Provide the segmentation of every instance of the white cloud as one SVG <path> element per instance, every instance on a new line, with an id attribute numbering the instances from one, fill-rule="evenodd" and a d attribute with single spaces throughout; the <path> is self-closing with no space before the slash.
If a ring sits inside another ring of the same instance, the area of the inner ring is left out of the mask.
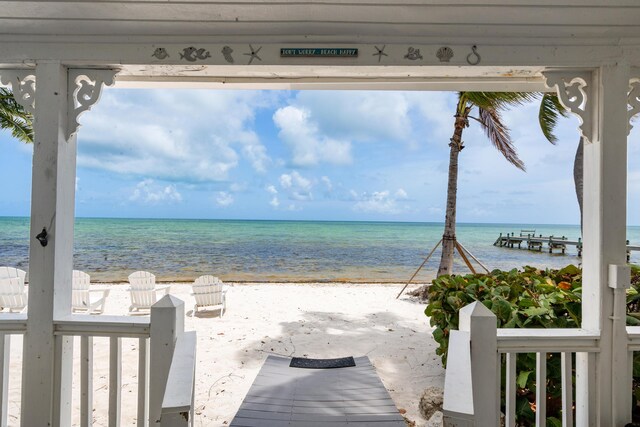
<path id="1" fill-rule="evenodd" d="M 288 193 L 289 199 L 300 201 L 312 200 L 313 198 L 311 191 L 313 186 L 312 181 L 304 177 L 298 171 L 294 171 L 290 174 L 282 174 L 279 179 L 281 187 Z"/>
<path id="2" fill-rule="evenodd" d="M 84 125 L 79 134 L 79 144 L 78 165 L 133 176 L 141 176 L 189 182 L 211 182 L 227 180 L 231 170 L 238 166 L 240 159 L 245 158 L 256 172 L 265 172 L 271 161 L 264 146 L 252 127 L 256 110 L 264 105 L 262 92 L 237 91 L 192 91 L 188 90 L 158 91 L 106 90 L 101 102 L 97 104 L 91 113 L 82 118 Z"/>
<path id="3" fill-rule="evenodd" d="M 412 125 L 409 113 L 411 109 L 418 107 L 420 97 L 401 92 L 373 91 L 302 91 L 291 102 L 297 108 L 308 112 L 321 135 L 340 140 L 344 139 L 352 141 L 370 141 L 379 140 L 406 141 L 412 137 Z"/>
<path id="4" fill-rule="evenodd" d="M 310 112 L 305 109 L 292 106 L 287 106 L 277 110 L 273 116 L 274 122 L 280 130 L 279 137 L 288 145 L 292 152 L 292 165 L 304 167 L 313 166 L 321 163 L 340 164 L 351 164 L 351 142 L 330 138 L 322 134 L 312 119 Z"/>
<path id="5" fill-rule="evenodd" d="M 129 198 L 130 201 L 136 201 L 151 204 L 157 204 L 161 202 L 182 202 L 182 197 L 175 185 L 162 186 L 154 183 L 153 179 L 145 179 L 137 184 Z"/>
<path id="6" fill-rule="evenodd" d="M 292 176 L 287 174 L 282 174 L 280 178 L 280 184 L 282 188 L 287 189 L 291 188 L 292 186 Z"/>
<path id="7" fill-rule="evenodd" d="M 395 194 L 394 195 L 397 200 L 404 200 L 408 199 L 408 195 L 407 193 L 404 189 L 400 188 L 395 192 Z"/>
<path id="8" fill-rule="evenodd" d="M 356 211 L 370 213 L 393 214 L 399 214 L 405 210 L 404 206 L 399 205 L 399 202 L 407 199 L 407 194 L 403 189 L 399 189 L 393 196 L 388 190 L 374 192 L 369 194 L 365 192 L 360 195 L 353 190 L 351 190 L 350 195 L 356 202 L 352 208 Z"/>
<path id="9" fill-rule="evenodd" d="M 320 180 L 324 183 L 326 191 L 330 192 L 333 188 L 333 186 L 331 180 L 326 176 L 322 176 Z"/>
<path id="10" fill-rule="evenodd" d="M 218 192 L 218 194 L 216 198 L 216 203 L 217 205 L 222 207 L 226 207 L 234 203 L 234 199 L 233 195 L 223 191 L 220 192 Z"/>
<path id="11" fill-rule="evenodd" d="M 242 192 L 246 191 L 248 189 L 248 185 L 245 183 L 232 183 L 229 187 L 230 190 L 235 193 Z"/>
<path id="12" fill-rule="evenodd" d="M 275 208 L 278 208 L 280 204 L 280 202 L 277 196 L 274 196 L 269 203 L 269 204 Z"/>
<path id="13" fill-rule="evenodd" d="M 272 185 L 270 185 L 266 187 L 266 191 L 271 194 L 276 195 L 274 194 L 278 194 L 278 190 Z"/>

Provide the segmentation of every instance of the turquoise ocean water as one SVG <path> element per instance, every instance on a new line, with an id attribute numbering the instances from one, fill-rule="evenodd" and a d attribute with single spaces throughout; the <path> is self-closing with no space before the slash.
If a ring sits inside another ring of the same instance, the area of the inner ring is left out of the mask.
<path id="1" fill-rule="evenodd" d="M 125 281 L 128 274 L 136 270 L 147 270 L 156 274 L 159 280 L 191 280 L 202 274 L 214 274 L 228 281 L 355 281 L 400 282 L 408 280 L 443 234 L 443 226 L 439 223 L 282 221 L 190 220 L 160 219 L 106 219 L 78 218 L 75 225 L 74 268 L 86 271 L 94 281 Z M 533 228 L 543 235 L 565 236 L 576 240 L 580 234 L 578 226 L 565 225 L 503 224 L 457 224 L 457 239 L 491 269 L 496 268 L 507 269 L 529 265 L 541 267 L 559 267 L 580 261 L 572 247 L 566 255 L 493 247 L 497 234 Z M 29 218 L 0 217 L 0 264 L 28 269 Z M 423 281 L 432 279 L 440 259 L 436 255 L 425 267 L 416 280 Z M 640 244 L 640 227 L 628 227 L 628 239 L 635 244 Z M 640 262 L 640 252 L 632 255 L 632 262 Z M 466 271 L 462 261 L 458 261 L 458 272 Z"/>

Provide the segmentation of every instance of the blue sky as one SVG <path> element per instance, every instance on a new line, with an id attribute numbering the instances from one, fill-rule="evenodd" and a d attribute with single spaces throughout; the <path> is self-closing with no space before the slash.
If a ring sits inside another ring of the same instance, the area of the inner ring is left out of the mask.
<path id="1" fill-rule="evenodd" d="M 455 93 L 433 92 L 145 90 L 106 89 L 99 104 L 80 118 L 76 205 L 77 217 L 111 217 L 328 220 L 444 221 L 449 138 L 452 132 Z M 465 222 L 558 223 L 578 224 L 579 220 L 572 179 L 573 158 L 578 139 L 576 118 L 563 119 L 558 129 L 559 143 L 556 147 L 545 141 L 536 123 L 537 105 L 533 104 L 512 109 L 504 114 L 527 170 L 525 174 L 503 160 L 474 122 L 464 133 L 465 148 L 461 154 L 458 199 L 458 221 Z M 4 184 L 0 201 L 0 216 L 28 216 L 29 210 L 32 147 L 13 141 L 8 132 L 0 132 L 0 178 Z M 640 125 L 635 126 L 629 141 L 629 224 L 638 224 L 640 201 Z"/>

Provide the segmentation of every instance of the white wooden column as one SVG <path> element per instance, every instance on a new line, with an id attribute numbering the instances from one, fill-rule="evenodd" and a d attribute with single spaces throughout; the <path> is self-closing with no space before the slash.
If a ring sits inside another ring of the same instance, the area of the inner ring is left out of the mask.
<path id="1" fill-rule="evenodd" d="M 67 140 L 65 136 L 68 106 L 67 89 L 68 80 L 67 69 L 57 62 L 43 62 L 36 66 L 36 83 L 34 133 L 35 137 L 33 161 L 30 248 L 28 318 L 23 351 L 22 408 L 21 423 L 22 427 L 70 425 L 68 406 L 71 398 L 71 378 L 72 346 L 70 338 L 53 336 L 53 319 L 71 313 L 71 292 L 76 156 L 76 137 Z M 47 236 L 47 245 L 43 246 L 35 237 L 45 229 Z M 56 404 L 63 406 L 55 408 Z"/>
<path id="2" fill-rule="evenodd" d="M 76 132 L 78 128 L 78 116 L 89 108 L 98 100 L 103 83 L 112 84 L 115 72 L 111 70 L 69 70 L 58 61 L 37 62 L 34 79 L 32 72 L 26 85 L 21 79 L 25 72 L 11 72 L 11 84 L 21 103 L 29 104 L 34 116 L 34 148 L 32 172 L 32 188 L 28 317 L 23 349 L 22 408 L 21 423 L 23 427 L 43 426 L 66 427 L 71 425 L 72 337 L 54 336 L 54 321 L 71 314 L 71 287 L 73 263 L 73 241 L 76 167 Z"/>
<path id="3" fill-rule="evenodd" d="M 600 352 L 595 355 L 577 353 L 576 424 L 580 426 L 600 426 L 623 425 L 630 420 L 630 408 L 628 378 L 624 378 L 628 355 L 625 340 L 619 339 L 625 335 L 624 293 L 609 287 L 609 265 L 626 265 L 627 132 L 628 119 L 627 108 L 627 96 L 629 85 L 629 66 L 623 62 L 603 66 L 596 70 L 552 70 L 544 73 L 549 87 L 556 88 L 562 104 L 581 119 L 580 131 L 587 141 L 584 147 L 584 223 L 582 328 L 600 332 Z"/>
<path id="4" fill-rule="evenodd" d="M 625 294 L 609 287 L 609 265 L 626 265 L 627 147 L 627 96 L 629 81 L 629 67 L 625 63 L 601 67 L 594 80 L 597 85 L 597 92 L 592 106 L 596 115 L 593 125 L 593 139 L 584 146 L 584 238 L 583 261 L 583 328 L 594 330 L 600 329 L 600 353 L 596 355 L 596 382 L 598 390 L 598 408 L 600 425 L 623 425 L 630 421 L 631 410 L 629 398 L 631 390 L 626 390 L 627 378 L 625 379 L 628 353 L 626 341 L 620 342 L 613 337 L 625 332 Z"/>

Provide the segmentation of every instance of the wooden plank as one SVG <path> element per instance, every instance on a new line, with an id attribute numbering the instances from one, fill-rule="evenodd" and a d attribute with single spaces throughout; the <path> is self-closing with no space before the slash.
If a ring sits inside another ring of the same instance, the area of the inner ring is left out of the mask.
<path id="1" fill-rule="evenodd" d="M 9 396 L 8 392 L 9 378 L 10 354 L 10 350 L 11 336 L 7 334 L 0 334 L 0 427 L 8 427 L 8 406 Z"/>
<path id="2" fill-rule="evenodd" d="M 122 359 L 122 339 L 118 337 L 110 337 L 109 382 L 109 408 L 108 427 L 119 427 L 121 418 L 121 381 Z"/>
<path id="3" fill-rule="evenodd" d="M 564 352 L 561 355 L 561 376 L 562 398 L 562 426 L 573 426 L 573 408 L 574 404 L 573 397 L 573 381 L 572 358 L 572 353 Z"/>
<path id="4" fill-rule="evenodd" d="M 546 427 L 546 388 L 547 366 L 547 353 L 539 352 L 536 355 L 536 411 L 535 415 L 536 423 L 536 427 Z"/>
<path id="5" fill-rule="evenodd" d="M 367 357 L 354 359 L 357 367 L 330 369 L 311 369 L 289 368 L 290 359 L 269 355 L 230 426 L 313 426 L 320 425 L 328 427 L 352 425 L 389 426 L 399 427 L 406 425 Z"/>
<path id="6" fill-rule="evenodd" d="M 506 356 L 506 377 L 505 381 L 506 387 L 505 395 L 506 399 L 505 424 L 505 427 L 516 427 L 516 418 L 515 420 L 516 412 L 516 373 L 517 353 L 508 353 Z"/>
<path id="7" fill-rule="evenodd" d="M 185 333 L 177 338 L 172 362 L 169 372 L 165 391 L 162 403 L 162 416 L 169 413 L 186 412 L 190 412 L 193 405 L 193 387 L 195 380 L 196 352 L 196 346 L 197 340 L 195 331 L 190 331 Z"/>
<path id="8" fill-rule="evenodd" d="M 100 317 L 84 314 L 70 314 L 54 322 L 54 333 L 57 335 L 90 336 L 113 337 L 123 337 L 142 338 L 149 337 L 150 331 L 150 319 L 146 317 L 118 316 L 104 315 L 98 316 Z"/>
<path id="9" fill-rule="evenodd" d="M 81 400 L 80 421 L 81 427 L 91 427 L 93 423 L 93 365 L 94 361 L 93 356 L 93 337 L 87 336 L 83 336 L 81 339 L 81 350 L 80 377 L 81 386 L 80 389 L 81 394 L 80 398 Z"/>
<path id="10" fill-rule="evenodd" d="M 139 338 L 139 353 L 138 376 L 138 398 L 137 421 L 137 427 L 148 427 L 149 423 L 149 377 L 150 375 L 149 338 Z"/>

